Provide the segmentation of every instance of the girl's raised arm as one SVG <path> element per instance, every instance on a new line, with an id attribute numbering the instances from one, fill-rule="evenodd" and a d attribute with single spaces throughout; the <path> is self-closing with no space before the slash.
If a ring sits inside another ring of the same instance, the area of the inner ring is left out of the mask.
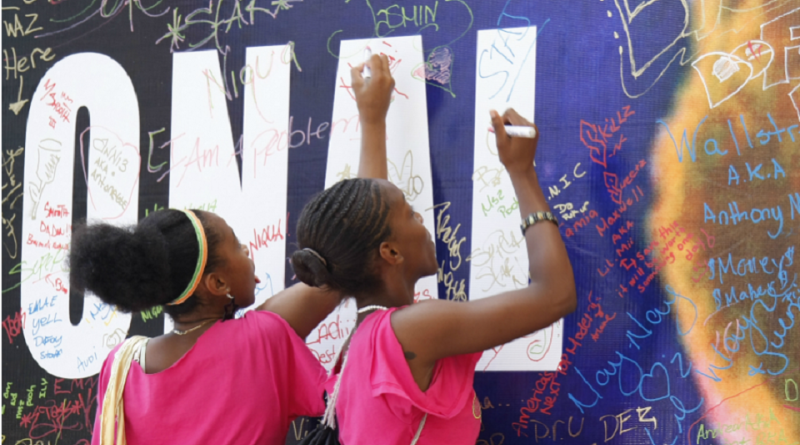
<path id="1" fill-rule="evenodd" d="M 391 75 L 387 55 L 373 55 L 369 62 L 372 74 L 371 80 L 362 77 L 363 64 L 351 69 L 352 84 L 356 97 L 362 131 L 362 141 L 358 177 L 387 178 L 386 141 L 386 133 L 385 120 L 394 86 L 394 80 Z M 340 293 L 313 287 L 300 283 L 276 294 L 256 309 L 270 311 L 276 313 L 289 323 L 301 338 L 304 338 L 336 308 L 343 298 Z"/>
<path id="2" fill-rule="evenodd" d="M 387 56 L 375 54 L 368 62 L 371 68 L 371 78 L 366 79 L 362 76 L 363 64 L 355 67 L 351 70 L 353 92 L 356 97 L 362 134 L 360 158 L 358 173 L 358 177 L 387 179 L 388 173 L 386 150 L 386 126 L 385 122 L 395 82 L 391 75 Z"/>
<path id="3" fill-rule="evenodd" d="M 437 300 L 427 301 L 409 306 L 392 314 L 392 324 L 397 337 L 409 357 L 415 357 L 412 369 L 432 367 L 436 360 L 450 356 L 482 351 L 508 342 L 546 327 L 574 310 L 577 304 L 573 271 L 557 226 L 546 219 L 530 226 L 524 234 L 528 254 L 530 281 L 529 287 L 466 303 Z M 524 218 L 533 213 L 550 211 L 539 183 L 533 165 L 538 139 L 538 131 L 535 139 L 507 137 L 504 124 L 534 126 L 510 108 L 502 117 L 492 110 L 492 124 L 496 134 L 499 157 L 509 174 L 519 202 L 520 214 Z"/>

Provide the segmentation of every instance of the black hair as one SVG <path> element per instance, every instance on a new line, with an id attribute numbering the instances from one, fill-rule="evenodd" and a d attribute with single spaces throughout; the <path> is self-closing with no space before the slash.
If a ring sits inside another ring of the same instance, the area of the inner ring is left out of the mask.
<path id="1" fill-rule="evenodd" d="M 80 292 L 91 291 L 106 303 L 114 305 L 122 312 L 140 311 L 163 304 L 165 312 L 174 318 L 192 311 L 198 306 L 199 300 L 193 295 L 179 305 L 165 305 L 178 297 L 186 288 L 194 273 L 199 253 L 196 231 L 186 214 L 180 211 L 168 209 L 155 212 L 139 222 L 136 226 L 120 227 L 102 223 L 81 226 L 74 231 L 69 255 L 70 283 L 73 289 Z M 214 271 L 222 262 L 216 251 L 222 235 L 209 228 L 207 215 L 201 211 L 193 210 L 204 228 L 207 241 L 208 258 L 203 274 Z"/>
<path id="2" fill-rule="evenodd" d="M 292 254 L 291 261 L 297 278 L 310 286 L 325 287 L 351 295 L 380 290 L 381 282 L 376 268 L 379 245 L 392 234 L 388 222 L 389 204 L 383 195 L 379 184 L 371 179 L 358 178 L 340 181 L 317 195 L 305 206 L 299 218 L 296 232 L 300 249 Z M 311 248 L 322 257 L 323 261 L 304 248 Z"/>

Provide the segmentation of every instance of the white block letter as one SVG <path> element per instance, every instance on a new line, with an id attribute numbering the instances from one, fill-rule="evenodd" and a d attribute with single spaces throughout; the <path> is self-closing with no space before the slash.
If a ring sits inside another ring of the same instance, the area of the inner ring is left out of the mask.
<path id="1" fill-rule="evenodd" d="M 526 246 L 519 229 L 520 219 L 518 205 L 510 179 L 498 157 L 495 136 L 487 130 L 490 124 L 489 110 L 494 109 L 502 114 L 507 108 L 513 108 L 522 116 L 533 121 L 534 111 L 536 39 L 537 27 L 515 28 L 478 31 L 476 76 L 475 132 L 474 149 L 472 251 L 470 263 L 470 299 L 484 298 L 503 292 L 526 287 L 529 279 Z M 555 370 L 561 354 L 562 325 L 560 321 L 554 325 L 484 353 L 475 369 L 493 371 Z"/>
<path id="2" fill-rule="evenodd" d="M 69 56 L 58 62 L 45 74 L 33 95 L 26 133 L 23 220 L 21 306 L 26 318 L 23 329 L 25 339 L 33 357 L 45 371 L 56 376 L 73 379 L 87 377 L 98 373 L 102 363 L 113 347 L 126 337 L 132 315 L 118 313 L 114 307 L 104 304 L 97 297 L 87 293 L 80 323 L 76 327 L 69 324 L 69 272 L 64 263 L 71 238 L 73 180 L 87 181 L 87 220 L 123 225 L 136 224 L 138 208 L 138 182 L 140 169 L 138 101 L 129 76 L 120 65 L 107 56 L 93 53 L 82 53 Z M 78 147 L 79 159 L 85 167 L 83 177 L 73 178 L 76 148 L 74 144 L 76 128 L 75 118 L 79 107 L 87 107 L 90 116 L 89 145 Z"/>

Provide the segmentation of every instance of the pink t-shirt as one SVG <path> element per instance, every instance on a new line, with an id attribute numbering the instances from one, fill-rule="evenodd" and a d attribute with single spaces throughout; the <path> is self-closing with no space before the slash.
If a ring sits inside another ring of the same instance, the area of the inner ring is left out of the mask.
<path id="1" fill-rule="evenodd" d="M 277 314 L 261 311 L 250 311 L 241 319 L 216 323 L 200 336 L 195 345 L 169 368 L 154 374 L 145 374 L 138 363 L 132 362 L 123 394 L 127 443 L 131 445 L 218 444 L 284 444 L 292 420 L 299 416 L 321 416 L 324 411 L 323 389 L 326 378 L 325 371 L 293 329 Z M 105 361 L 99 376 L 98 413 L 95 423 L 92 444 L 100 444 L 100 415 L 114 357 L 119 345 Z"/>
<path id="2" fill-rule="evenodd" d="M 482 354 L 478 353 L 449 357 L 437 361 L 428 391 L 422 392 L 414 380 L 390 321 L 392 310 L 379 310 L 364 319 L 352 338 L 336 404 L 337 424 L 342 445 L 356 445 L 380 443 L 384 445 L 409 445 L 417 431 L 424 414 L 429 413 L 417 445 L 445 444 L 457 445 L 464 444 L 474 445 L 478 437 L 481 421 L 481 408 L 473 388 L 474 369 Z M 339 373 L 329 377 L 326 387 L 331 395 Z"/>

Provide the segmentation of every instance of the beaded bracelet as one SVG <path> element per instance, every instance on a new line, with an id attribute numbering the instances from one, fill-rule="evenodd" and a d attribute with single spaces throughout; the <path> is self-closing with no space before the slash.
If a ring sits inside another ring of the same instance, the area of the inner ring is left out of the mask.
<path id="1" fill-rule="evenodd" d="M 540 211 L 533 213 L 529 214 L 528 217 L 523 219 L 520 227 L 524 238 L 526 229 L 540 221 L 545 220 L 551 221 L 558 227 L 558 219 L 550 212 L 546 212 Z"/>

